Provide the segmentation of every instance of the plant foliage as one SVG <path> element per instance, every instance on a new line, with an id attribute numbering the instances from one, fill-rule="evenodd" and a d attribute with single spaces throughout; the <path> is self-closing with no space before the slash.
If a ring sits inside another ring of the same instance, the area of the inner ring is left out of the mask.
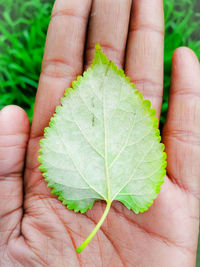
<path id="1" fill-rule="evenodd" d="M 36 90 L 37 88 L 40 71 L 41 62 L 43 54 L 47 28 L 49 23 L 51 10 L 53 1 L 31 0 L 26 1 L 22 0 L 15 1 L 11 0 L 0 0 L 0 108 L 9 104 L 16 104 L 25 108 L 31 120 L 32 117 Z"/>

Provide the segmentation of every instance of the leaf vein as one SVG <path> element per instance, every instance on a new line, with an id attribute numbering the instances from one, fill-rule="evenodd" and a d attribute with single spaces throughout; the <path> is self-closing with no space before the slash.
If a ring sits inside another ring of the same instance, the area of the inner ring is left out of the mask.
<path id="1" fill-rule="evenodd" d="M 58 136 L 63 144 L 66 150 L 66 152 L 71 160 L 72 162 L 72 163 L 79 174 L 86 183 L 91 189 L 93 191 L 98 194 L 104 199 L 105 199 L 105 197 L 88 183 L 88 182 L 84 175 L 82 174 L 74 160 L 68 151 L 68 149 L 65 143 L 62 139 L 62 136 L 60 136 L 56 128 L 55 126 L 55 128 L 56 132 Z"/>
<path id="2" fill-rule="evenodd" d="M 122 188 L 116 193 L 115 194 L 113 198 L 114 200 L 115 198 L 121 191 L 122 190 L 126 187 L 133 178 L 134 175 L 136 171 L 142 163 L 145 158 L 151 150 L 151 149 L 153 146 L 155 142 L 156 141 L 153 141 L 151 147 L 150 145 L 150 149 L 146 152 L 144 156 L 140 161 L 133 171 L 130 177 Z"/>

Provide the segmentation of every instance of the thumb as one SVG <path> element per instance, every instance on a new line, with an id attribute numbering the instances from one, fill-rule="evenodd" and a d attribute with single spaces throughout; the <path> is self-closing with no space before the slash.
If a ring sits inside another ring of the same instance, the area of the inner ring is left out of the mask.
<path id="1" fill-rule="evenodd" d="M 0 248 L 7 245 L 9 240 L 18 236 L 20 232 L 20 223 L 23 212 L 22 208 L 23 200 L 23 182 L 22 178 L 24 166 L 24 160 L 26 148 L 27 143 L 29 134 L 29 121 L 27 116 L 25 112 L 20 108 L 16 106 L 8 106 L 0 111 Z"/>

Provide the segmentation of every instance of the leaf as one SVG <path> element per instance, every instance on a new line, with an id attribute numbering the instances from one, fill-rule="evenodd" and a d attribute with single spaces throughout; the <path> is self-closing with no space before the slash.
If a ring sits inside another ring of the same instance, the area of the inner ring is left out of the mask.
<path id="1" fill-rule="evenodd" d="M 96 45 L 95 56 L 92 66 L 72 83 L 72 88 L 67 89 L 64 96 L 61 100 L 61 106 L 56 107 L 56 111 L 44 133 L 45 138 L 41 140 L 41 146 L 39 160 L 41 164 L 40 169 L 52 190 L 68 209 L 83 213 L 92 208 L 96 200 L 104 200 L 108 203 L 104 214 L 91 234 L 76 251 L 81 252 L 98 230 L 106 217 L 113 200 L 121 201 L 126 207 L 137 213 L 146 211 L 152 204 L 157 195 L 164 180 L 166 163 L 166 155 L 163 151 L 165 146 L 160 143 L 161 139 L 158 128 L 158 121 L 155 117 L 156 111 L 150 108 L 151 102 L 143 99 L 141 95 L 130 82 L 129 78 L 111 62 L 101 50 L 100 45 Z"/>

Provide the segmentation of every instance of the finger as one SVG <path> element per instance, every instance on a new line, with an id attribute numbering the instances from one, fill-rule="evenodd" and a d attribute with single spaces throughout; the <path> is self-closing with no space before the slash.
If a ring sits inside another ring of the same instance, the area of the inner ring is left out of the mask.
<path id="1" fill-rule="evenodd" d="M 35 137 L 42 136 L 44 127 L 46 127 L 50 118 L 54 112 L 55 106 L 59 104 L 60 98 L 63 94 L 65 89 L 70 86 L 72 81 L 76 78 L 76 76 L 82 73 L 83 63 L 83 55 L 85 40 L 85 34 L 87 26 L 89 12 L 90 10 L 91 0 L 82 0 L 78 1 L 70 0 L 67 1 L 63 0 L 57 0 L 54 6 L 51 20 L 48 31 L 44 56 L 43 60 L 42 69 L 35 106 L 34 116 L 31 133 L 31 138 Z"/>
<path id="2" fill-rule="evenodd" d="M 169 109 L 166 123 L 163 130 L 163 140 L 165 144 L 168 157 L 168 165 L 167 170 L 168 174 L 173 181 L 196 196 L 200 198 L 200 122 L 200 66 L 197 58 L 191 50 L 187 48 L 179 48 L 174 52 L 172 63 L 172 78 L 171 85 Z"/>
<path id="3" fill-rule="evenodd" d="M 136 88 L 143 93 L 144 98 L 151 100 L 153 108 L 157 109 L 157 114 L 159 117 L 162 103 L 163 85 L 163 68 L 164 34 L 164 25 L 163 2 L 162 0 L 133 0 L 133 4 L 132 11 L 127 49 L 125 69 L 126 73 L 136 85 Z"/>
<path id="4" fill-rule="evenodd" d="M 23 181 L 22 177 L 23 173 L 25 152 L 29 134 L 29 121 L 27 116 L 25 112 L 20 108 L 16 106 L 8 106 L 0 111 L 0 247 L 8 243 L 9 239 L 13 238 L 19 235 L 20 231 L 20 223 L 23 212 L 22 208 L 23 200 Z"/>
<path id="5" fill-rule="evenodd" d="M 86 68 L 90 65 L 94 56 L 94 48 L 96 43 L 100 43 L 103 51 L 105 52 L 109 59 L 115 62 L 120 68 L 123 67 L 124 61 L 124 56 L 126 44 L 130 13 L 131 5 L 132 0 L 109 0 L 111 1 L 103 0 L 94 0 L 92 6 L 91 17 L 89 25 L 88 36 L 86 51 Z"/>
<path id="6" fill-rule="evenodd" d="M 83 55 L 85 43 L 85 37 L 89 14 L 92 0 L 82 0 L 78 1 L 70 0 L 56 0 L 55 3 L 52 14 L 52 18 L 48 30 L 45 50 L 39 86 L 36 98 L 35 109 L 30 139 L 28 147 L 24 184 L 25 188 L 24 208 L 27 215 L 30 207 L 37 205 L 36 203 L 36 199 L 41 199 L 42 196 L 53 198 L 51 191 L 47 186 L 38 168 L 39 164 L 38 160 L 39 140 L 43 135 L 44 128 L 48 125 L 50 118 L 54 112 L 56 105 L 58 105 L 60 101 L 60 97 L 63 96 L 65 89 L 71 86 L 71 82 L 75 79 L 77 75 L 82 73 L 83 67 Z"/>
<path id="7" fill-rule="evenodd" d="M 63 0 L 56 0 L 53 10 L 51 22 L 50 22 L 48 31 L 44 56 L 38 90 L 36 98 L 35 108 L 33 121 L 31 129 L 31 134 L 28 149 L 27 160 L 26 164 L 27 170 L 27 175 L 25 175 L 25 183 L 29 183 L 33 180 L 32 176 L 36 174 L 38 177 L 38 171 L 37 169 L 39 164 L 37 160 L 39 145 L 39 140 L 43 135 L 44 128 L 49 124 L 49 121 L 55 110 L 55 108 L 60 102 L 61 95 L 63 96 L 65 89 L 71 86 L 71 82 L 75 79 L 77 75 L 82 73 L 83 65 L 83 55 L 85 39 L 85 34 L 87 26 L 87 20 L 90 10 L 91 0 L 82 0 L 78 1 L 70 0 L 67 1 Z"/>

